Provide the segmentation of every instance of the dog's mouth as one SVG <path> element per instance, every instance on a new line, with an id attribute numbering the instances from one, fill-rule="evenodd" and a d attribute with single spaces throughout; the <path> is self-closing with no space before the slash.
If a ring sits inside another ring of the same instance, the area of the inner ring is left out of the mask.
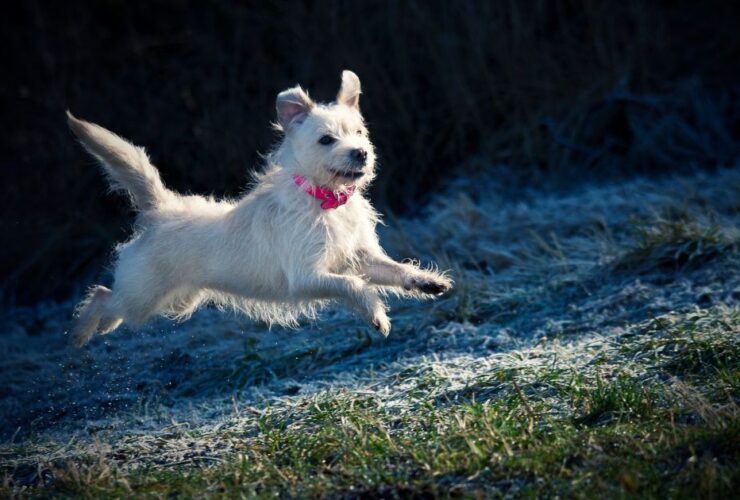
<path id="1" fill-rule="evenodd" d="M 329 172 L 330 172 L 336 176 L 352 180 L 356 180 L 360 178 L 366 174 L 363 170 L 339 170 L 328 168 Z"/>

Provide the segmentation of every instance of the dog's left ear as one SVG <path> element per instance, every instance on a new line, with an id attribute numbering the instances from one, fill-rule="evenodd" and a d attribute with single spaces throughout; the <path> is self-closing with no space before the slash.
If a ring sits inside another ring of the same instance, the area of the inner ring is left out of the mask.
<path id="1" fill-rule="evenodd" d="M 361 92 L 361 86 L 359 77 L 353 72 L 345 69 L 342 73 L 342 81 L 340 89 L 336 98 L 337 103 L 343 104 L 353 108 L 359 108 L 359 99 Z"/>
<path id="2" fill-rule="evenodd" d="M 279 123 L 283 130 L 287 131 L 290 126 L 302 123 L 315 105 L 308 95 L 299 85 L 278 94 L 276 101 L 277 114 Z"/>

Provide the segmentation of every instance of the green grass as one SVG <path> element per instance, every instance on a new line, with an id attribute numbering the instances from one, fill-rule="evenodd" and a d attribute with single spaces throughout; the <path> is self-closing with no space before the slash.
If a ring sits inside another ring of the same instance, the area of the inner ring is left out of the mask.
<path id="1" fill-rule="evenodd" d="M 377 398 L 340 390 L 300 399 L 289 413 L 267 409 L 254 424 L 231 436 L 231 450 L 216 462 L 194 457 L 185 464 L 151 465 L 129 468 L 106 453 L 53 461 L 47 465 L 55 480 L 47 489 L 14 489 L 8 477 L 2 494 L 84 497 L 146 496 L 287 496 L 305 497 L 340 496 L 504 495 L 580 497 L 634 495 L 649 497 L 731 496 L 740 478 L 738 393 L 740 308 L 719 307 L 652 319 L 632 327 L 631 332 L 610 348 L 594 356 L 587 369 L 575 371 L 543 365 L 513 369 L 495 368 L 474 378 L 460 397 L 440 398 L 438 389 L 449 381 L 430 370 L 399 373 L 399 381 L 415 381 L 406 406 L 390 407 Z"/>
<path id="2" fill-rule="evenodd" d="M 390 415 L 368 402 L 354 403 L 331 401 L 316 406 L 314 414 L 301 429 L 290 429 L 284 423 L 267 419 L 262 423 L 260 435 L 236 458 L 219 467 L 200 469 L 191 467 L 166 471 L 142 471 L 121 478 L 94 463 L 56 475 L 58 494 L 104 496 L 123 494 L 191 495 L 206 491 L 212 493 L 314 496 L 362 491 L 432 492 L 443 493 L 507 492 L 511 488 L 521 494 L 574 494 L 585 497 L 598 492 L 630 492 L 653 495 L 673 489 L 673 493 L 729 493 L 732 482 L 739 478 L 733 464 L 740 456 L 728 443 L 740 439 L 737 419 L 725 421 L 719 427 L 679 424 L 665 419 L 665 415 L 644 421 L 625 420 L 602 427 L 582 427 L 566 422 L 550 422 L 538 416 L 532 429 L 523 406 L 517 402 L 491 403 L 469 403 L 441 411 L 430 407 L 413 416 Z"/>
<path id="3" fill-rule="evenodd" d="M 580 409 L 582 415 L 576 418 L 577 423 L 595 423 L 602 419 L 633 420 L 652 415 L 659 392 L 660 391 L 634 378 L 621 375 L 612 380 L 606 381 L 600 376 L 596 376 L 596 387 L 586 389 L 576 388 L 573 395 L 574 406 Z"/>

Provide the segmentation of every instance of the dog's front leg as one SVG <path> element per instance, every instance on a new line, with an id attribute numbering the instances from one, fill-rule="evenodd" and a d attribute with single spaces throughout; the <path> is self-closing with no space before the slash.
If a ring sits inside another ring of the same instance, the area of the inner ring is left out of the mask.
<path id="1" fill-rule="evenodd" d="M 399 287 L 409 291 L 416 291 L 431 295 L 439 295 L 452 288 L 452 282 L 448 277 L 441 273 L 426 269 L 422 269 L 411 263 L 398 263 L 385 255 L 367 254 L 363 260 L 360 271 L 372 284 L 390 287 Z"/>
<path id="2" fill-rule="evenodd" d="M 349 307 L 359 313 L 365 321 L 385 336 L 389 335 L 391 324 L 386 312 L 386 306 L 376 291 L 371 288 L 359 277 L 330 273 L 315 273 L 295 280 L 291 285 L 291 295 L 297 299 L 333 299 L 342 301 Z"/>

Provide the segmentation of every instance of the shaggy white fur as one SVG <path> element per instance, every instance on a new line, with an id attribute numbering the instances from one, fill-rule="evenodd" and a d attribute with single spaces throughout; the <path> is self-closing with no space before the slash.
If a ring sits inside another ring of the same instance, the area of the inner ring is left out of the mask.
<path id="1" fill-rule="evenodd" d="M 136 236 L 118 247 L 112 290 L 95 285 L 80 306 L 73 336 L 79 346 L 87 342 L 95 332 L 106 334 L 125 322 L 138 325 L 157 313 L 180 319 L 188 318 L 198 306 L 208 303 L 232 308 L 258 320 L 294 327 L 301 316 L 315 317 L 318 309 L 331 300 L 340 300 L 385 336 L 391 330 L 382 293 L 392 293 L 422 297 L 442 294 L 453 285 L 445 273 L 391 260 L 380 246 L 375 227 L 380 217 L 362 194 L 375 174 L 375 153 L 359 109 L 360 80 L 353 72 L 344 70 L 336 103 L 315 104 L 299 86 L 277 95 L 278 128 L 284 132 L 283 140 L 267 158 L 266 171 L 258 176 L 255 189 L 238 201 L 219 201 L 199 196 L 184 196 L 167 189 L 144 151 L 102 127 L 75 118 L 68 112 L 69 125 L 87 151 L 100 161 L 114 188 L 127 192 L 138 211 Z M 323 211 L 318 200 L 296 185 L 292 176 L 301 175 L 312 185 L 342 192 L 354 185 L 355 192 L 343 206 Z"/>

